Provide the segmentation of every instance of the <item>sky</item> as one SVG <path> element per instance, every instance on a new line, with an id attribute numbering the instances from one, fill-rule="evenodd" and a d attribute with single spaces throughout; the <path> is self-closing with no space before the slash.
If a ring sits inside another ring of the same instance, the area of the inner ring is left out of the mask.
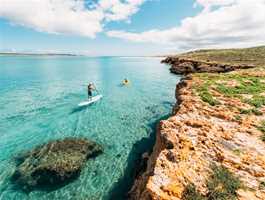
<path id="1" fill-rule="evenodd" d="M 198 49 L 213 48 L 238 48 L 265 45 L 265 0 L 0 0 L 0 52 L 53 53 L 73 53 L 94 56 L 131 56 L 154 55 L 164 55 Z"/>

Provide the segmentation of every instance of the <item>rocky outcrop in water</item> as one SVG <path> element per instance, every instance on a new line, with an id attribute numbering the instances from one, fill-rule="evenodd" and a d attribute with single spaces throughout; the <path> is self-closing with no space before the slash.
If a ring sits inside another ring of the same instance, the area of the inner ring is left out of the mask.
<path id="1" fill-rule="evenodd" d="M 86 139 L 72 138 L 65 138 L 67 139 L 53 141 L 38 147 L 24 154 L 17 159 L 18 163 L 17 168 L 12 178 L 16 183 L 20 185 L 25 189 L 29 190 L 37 187 L 54 186 L 56 187 L 60 184 L 66 184 L 64 183 L 71 180 L 74 178 L 78 177 L 87 160 L 94 157 L 103 152 L 102 147 L 94 142 L 90 141 Z"/>
<path id="2" fill-rule="evenodd" d="M 168 57 L 160 62 L 165 63 L 171 65 L 170 71 L 173 73 L 178 74 L 183 74 L 194 73 L 199 72 L 197 73 L 206 72 L 227 72 L 236 70 L 241 69 L 245 69 L 252 68 L 255 66 L 253 65 L 238 65 L 224 64 L 212 62 L 197 61 L 195 60 L 185 58 L 173 57 Z"/>

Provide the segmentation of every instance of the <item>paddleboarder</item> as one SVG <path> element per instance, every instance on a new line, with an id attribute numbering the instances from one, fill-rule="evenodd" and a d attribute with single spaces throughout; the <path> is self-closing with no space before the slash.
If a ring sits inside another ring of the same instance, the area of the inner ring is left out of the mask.
<path id="1" fill-rule="evenodd" d="M 91 82 L 90 82 L 87 87 L 88 93 L 88 99 L 90 99 L 90 101 L 93 95 L 93 91 L 96 91 L 96 89 L 95 85 Z"/>

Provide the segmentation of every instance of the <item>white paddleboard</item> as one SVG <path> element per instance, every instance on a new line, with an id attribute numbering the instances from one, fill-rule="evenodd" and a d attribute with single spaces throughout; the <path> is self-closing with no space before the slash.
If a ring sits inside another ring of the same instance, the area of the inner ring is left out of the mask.
<path id="1" fill-rule="evenodd" d="M 101 95 L 97 95 L 95 96 L 90 99 L 89 99 L 86 101 L 79 103 L 78 106 L 86 106 L 100 100 L 103 96 Z"/>

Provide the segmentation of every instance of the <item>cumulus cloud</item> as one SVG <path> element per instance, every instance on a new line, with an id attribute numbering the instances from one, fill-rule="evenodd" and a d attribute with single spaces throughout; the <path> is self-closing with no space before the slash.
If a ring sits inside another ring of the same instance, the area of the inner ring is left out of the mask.
<path id="1" fill-rule="evenodd" d="M 145 0 L 127 0 L 125 3 L 119 0 L 101 0 L 99 3 L 99 8 L 100 8 L 105 11 L 105 16 L 108 21 L 124 20 L 128 19 L 128 17 L 134 14 L 138 11 L 140 6 L 144 3 Z"/>
<path id="2" fill-rule="evenodd" d="M 181 25 L 164 30 L 151 30 L 139 33 L 128 32 L 124 31 L 114 30 L 107 32 L 107 35 L 111 37 L 120 38 L 136 42 L 148 42 L 178 46 L 179 49 L 207 48 L 230 47 L 240 47 L 264 44 L 265 40 L 265 0 L 197 0 L 196 3 L 204 8 L 199 14 L 193 17 L 189 17 L 182 20 Z"/>
<path id="3" fill-rule="evenodd" d="M 136 13 L 140 6 L 147 0 L 106 0 L 90 1 L 89 6 L 87 1 L 83 0 L 25 0 L 27 1 L 19 0 L 0 0 L 0 17 L 5 18 L 16 24 L 32 28 L 38 31 L 60 34 L 71 34 L 84 36 L 93 38 L 97 33 L 102 31 L 105 23 L 109 21 L 128 20 L 130 16 Z"/>

